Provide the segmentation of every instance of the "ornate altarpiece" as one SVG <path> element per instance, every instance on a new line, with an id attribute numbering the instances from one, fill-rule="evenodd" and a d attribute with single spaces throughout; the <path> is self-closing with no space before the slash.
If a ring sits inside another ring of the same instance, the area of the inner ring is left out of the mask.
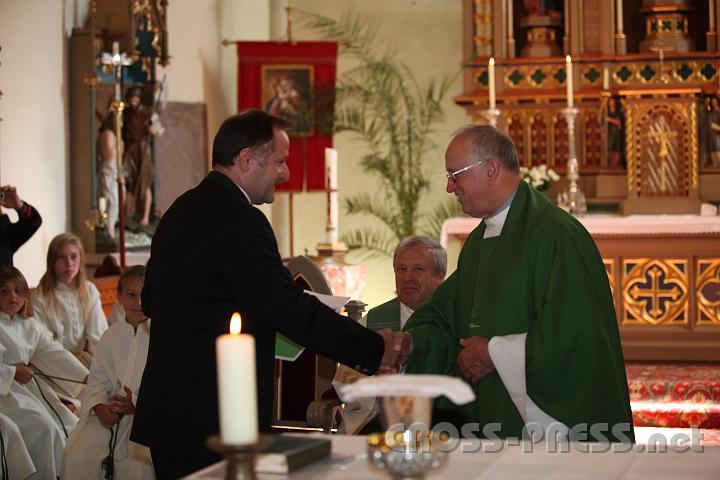
<path id="1" fill-rule="evenodd" d="M 720 202 L 720 167 L 709 162 L 709 100 L 720 92 L 720 66 L 716 27 L 720 15 L 715 0 L 661 2 L 657 0 L 584 1 L 464 0 L 464 92 L 454 100 L 466 109 L 473 122 L 485 123 L 488 100 L 488 58 L 495 57 L 499 126 L 515 140 L 522 165 L 531 166 L 545 163 L 564 173 L 567 160 L 568 127 L 562 111 L 566 106 L 566 73 L 564 55 L 571 54 L 575 107 L 579 109 L 576 127 L 577 149 L 582 185 L 591 206 L 628 213 L 698 213 L 701 201 Z M 609 159 L 610 98 L 620 105 L 624 120 L 623 165 L 612 165 Z M 643 176 L 661 167 L 660 178 L 649 181 Z M 676 135 L 662 133 L 671 127 L 678 130 Z M 678 175 L 671 181 L 668 176 L 673 171 Z M 560 181 L 554 192 L 566 186 Z"/>
<path id="2" fill-rule="evenodd" d="M 571 55 L 574 105 L 579 111 L 575 132 L 581 184 L 591 208 L 627 214 L 699 214 L 701 202 L 720 203 L 720 165 L 713 165 L 710 120 L 720 114 L 712 110 L 713 100 L 720 92 L 720 47 L 716 33 L 720 14 L 717 0 L 547 0 L 464 0 L 464 93 L 454 98 L 475 123 L 485 123 L 489 101 L 488 59 L 494 56 L 499 126 L 515 140 L 522 166 L 546 164 L 564 174 L 568 160 L 568 125 L 561 111 L 566 108 L 568 79 L 564 56 Z M 655 233 L 593 235 L 607 267 L 627 359 L 718 359 L 720 337 L 720 234 Z M 622 146 L 610 143 L 612 104 L 620 105 Z M 551 195 L 567 186 L 562 180 L 550 191 Z M 611 152 L 623 160 L 613 165 Z"/>

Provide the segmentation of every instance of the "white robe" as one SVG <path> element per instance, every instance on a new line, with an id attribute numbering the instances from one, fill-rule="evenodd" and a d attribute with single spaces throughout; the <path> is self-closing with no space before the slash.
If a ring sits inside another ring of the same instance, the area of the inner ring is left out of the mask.
<path id="1" fill-rule="evenodd" d="M 0 434 L 2 435 L 5 459 L 7 463 L 9 478 L 22 480 L 28 478 L 35 472 L 35 468 L 17 425 L 7 416 L 0 414 Z"/>
<path id="2" fill-rule="evenodd" d="M 83 407 L 80 414 L 80 422 L 67 443 L 61 479 L 103 479 L 103 471 L 100 463 L 109 453 L 110 430 L 103 426 L 92 408 L 101 403 L 109 404 L 113 393 L 124 393 L 122 386 L 128 386 L 132 392 L 133 403 L 137 403 L 137 394 L 147 358 L 150 326 L 150 319 L 140 325 L 135 332 L 133 327 L 124 320 L 112 325 L 103 336 L 98 344 L 94 355 L 87 386 L 81 396 Z M 133 419 L 133 415 L 125 415 L 121 419 L 117 428 L 117 440 L 114 453 L 115 478 L 119 480 L 128 479 L 146 480 L 155 478 L 149 451 L 146 447 L 128 441 Z"/>
<path id="3" fill-rule="evenodd" d="M 79 356 L 86 365 L 90 364 L 91 356 L 80 356 L 87 344 L 87 351 L 92 353 L 99 339 L 108 327 L 106 318 L 102 308 L 99 291 L 93 283 L 85 282 L 90 305 L 87 312 L 83 312 L 79 297 L 73 289 L 59 282 L 53 292 L 55 299 L 55 315 L 50 313 L 47 306 L 47 299 L 37 291 L 33 298 L 33 304 L 34 316 L 47 326 L 54 338 L 68 350 Z"/>
<path id="4" fill-rule="evenodd" d="M 43 325 L 34 318 L 11 317 L 0 311 L 0 412 L 10 418 L 18 427 L 36 470 L 35 479 L 54 479 L 60 471 L 66 439 L 79 420 L 68 408 L 63 405 L 53 390 L 37 375 L 24 385 L 14 380 L 17 365 L 32 365 L 46 374 L 82 381 L 89 372 L 73 355 L 52 339 Z M 57 380 L 58 384 L 72 395 L 77 395 L 83 388 L 82 384 Z"/>

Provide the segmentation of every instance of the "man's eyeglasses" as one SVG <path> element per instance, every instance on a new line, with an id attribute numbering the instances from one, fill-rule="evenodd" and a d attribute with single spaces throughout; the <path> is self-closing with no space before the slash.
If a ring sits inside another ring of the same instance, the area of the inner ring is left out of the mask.
<path id="1" fill-rule="evenodd" d="M 448 179 L 454 182 L 458 181 L 457 180 L 457 176 L 462 173 L 474 167 L 479 166 L 483 164 L 489 160 L 489 158 L 482 160 L 471 164 L 452 172 L 447 172 L 446 175 Z"/>

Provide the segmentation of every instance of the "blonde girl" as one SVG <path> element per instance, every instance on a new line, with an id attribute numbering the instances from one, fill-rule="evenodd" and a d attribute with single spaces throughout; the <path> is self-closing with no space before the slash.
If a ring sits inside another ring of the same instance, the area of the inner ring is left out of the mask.
<path id="1" fill-rule="evenodd" d="M 86 280 L 83 246 L 79 238 L 69 232 L 57 236 L 51 241 L 47 256 L 47 269 L 41 280 L 33 299 L 33 308 L 37 319 L 44 323 L 54 338 L 68 350 L 76 355 L 86 366 L 90 365 L 94 348 L 107 327 L 107 321 L 102 309 L 99 292 L 93 283 Z"/>

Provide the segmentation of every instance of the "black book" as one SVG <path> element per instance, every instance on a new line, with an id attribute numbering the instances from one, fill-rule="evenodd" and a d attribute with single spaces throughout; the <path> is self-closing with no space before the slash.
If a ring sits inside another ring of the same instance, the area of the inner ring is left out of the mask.
<path id="1" fill-rule="evenodd" d="M 331 440 L 323 438 L 279 435 L 271 435 L 273 441 L 271 445 L 258 454 L 256 460 L 255 471 L 259 473 L 268 473 L 287 474 L 309 464 L 329 457 L 331 453 Z"/>

